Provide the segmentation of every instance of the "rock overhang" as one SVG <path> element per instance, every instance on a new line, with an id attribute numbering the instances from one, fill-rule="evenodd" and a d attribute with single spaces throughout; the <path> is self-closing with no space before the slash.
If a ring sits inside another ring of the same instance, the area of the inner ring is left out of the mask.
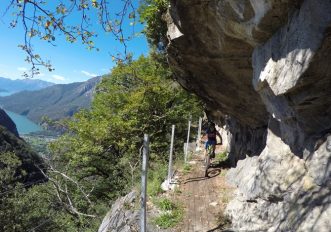
<path id="1" fill-rule="evenodd" d="M 243 124 L 254 128 L 267 125 L 268 119 L 268 113 L 258 93 L 254 90 L 252 82 L 253 73 L 252 60 L 252 54 L 255 47 L 263 43 L 286 22 L 290 13 L 298 6 L 301 1 L 278 1 L 270 0 L 261 2 L 253 0 L 247 1 L 235 1 L 227 0 L 221 1 L 183 0 L 171 1 L 171 6 L 167 17 L 169 44 L 167 50 L 169 63 L 173 70 L 179 83 L 185 88 L 195 93 L 204 100 L 210 108 L 214 108 L 237 119 Z"/>

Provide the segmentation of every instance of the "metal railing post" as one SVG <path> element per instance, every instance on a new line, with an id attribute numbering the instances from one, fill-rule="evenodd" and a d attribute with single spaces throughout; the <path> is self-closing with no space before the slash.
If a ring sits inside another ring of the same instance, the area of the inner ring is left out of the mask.
<path id="1" fill-rule="evenodd" d="M 188 125 L 188 130 L 187 139 L 185 151 L 185 164 L 187 162 L 188 148 L 189 143 L 190 131 L 191 124 L 191 120 L 190 118 Z"/>
<path id="2" fill-rule="evenodd" d="M 198 132 L 196 144 L 196 151 L 200 151 L 201 149 L 200 150 L 201 135 L 202 122 L 202 118 L 200 116 L 199 118 L 199 123 Z"/>
<path id="3" fill-rule="evenodd" d="M 149 146 L 149 135 L 145 134 L 144 133 L 143 149 L 142 176 L 141 182 L 142 182 L 141 201 L 141 224 L 140 231 L 142 232 L 146 232 L 146 211 L 147 183 L 147 174 L 148 166 Z"/>
<path id="4" fill-rule="evenodd" d="M 170 148 L 169 161 L 168 176 L 168 185 L 170 185 L 172 177 L 172 161 L 173 151 L 174 137 L 175 129 L 175 125 L 172 125 L 172 129 L 171 142 Z"/>

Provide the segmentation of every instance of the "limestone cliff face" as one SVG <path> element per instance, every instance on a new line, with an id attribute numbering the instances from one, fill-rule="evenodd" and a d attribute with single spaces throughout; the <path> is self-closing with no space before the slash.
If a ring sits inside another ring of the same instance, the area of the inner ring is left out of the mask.
<path id="1" fill-rule="evenodd" d="M 179 83 L 205 100 L 209 108 L 209 115 L 220 123 L 226 124 L 230 134 L 230 155 L 234 168 L 229 175 L 229 180 L 238 186 L 237 197 L 229 204 L 228 213 L 232 219 L 234 228 L 246 231 L 328 231 L 331 227 L 331 148 L 331 69 L 329 64 L 331 60 L 331 1 L 320 0 L 284 1 L 272 0 L 259 1 L 255 0 L 172 0 L 167 18 L 169 43 L 167 49 L 169 62 Z"/>

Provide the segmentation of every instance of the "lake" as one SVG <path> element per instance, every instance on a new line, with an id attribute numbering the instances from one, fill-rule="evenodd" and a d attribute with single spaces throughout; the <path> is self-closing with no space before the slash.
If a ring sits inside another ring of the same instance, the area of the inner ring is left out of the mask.
<path id="1" fill-rule="evenodd" d="M 5 110 L 5 111 L 15 123 L 19 134 L 27 134 L 33 132 L 41 131 L 43 130 L 42 127 L 36 124 L 30 120 L 26 117 L 15 113 L 10 111 Z"/>

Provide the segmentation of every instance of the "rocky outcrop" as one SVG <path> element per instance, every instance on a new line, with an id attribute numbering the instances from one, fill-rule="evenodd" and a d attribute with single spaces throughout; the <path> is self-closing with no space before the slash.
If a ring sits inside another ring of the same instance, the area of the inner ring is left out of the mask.
<path id="1" fill-rule="evenodd" d="M 132 191 L 125 196 L 117 199 L 113 204 L 110 210 L 106 215 L 103 220 L 97 232 L 136 232 L 140 231 L 140 214 L 141 216 L 140 207 L 140 202 L 138 198 L 138 194 L 136 191 Z M 157 227 L 153 221 L 155 217 L 160 215 L 160 211 L 158 210 L 147 202 L 147 216 L 146 232 L 170 232 L 174 230 L 170 229 L 162 229 Z"/>
<path id="2" fill-rule="evenodd" d="M 111 209 L 104 218 L 99 228 L 98 232 L 109 232 L 113 231 L 124 232 L 132 232 L 139 231 L 139 216 L 140 216 L 139 212 L 136 208 L 137 199 L 136 192 L 131 192 L 124 197 L 123 197 L 116 200 Z"/>
<path id="3" fill-rule="evenodd" d="M 244 231 L 328 231 L 331 227 L 331 200 L 330 195 L 331 181 L 331 69 L 329 64 L 331 60 L 331 2 L 323 0 L 280 1 L 276 0 L 257 1 L 253 0 L 242 1 L 228 0 L 172 0 L 167 18 L 169 43 L 167 49 L 169 62 L 179 83 L 190 91 L 194 92 L 207 103 L 209 115 L 229 130 L 230 145 L 229 150 L 233 166 L 238 166 L 229 172 L 228 180 L 238 187 L 236 198 L 229 204 L 227 212 L 232 219 L 234 229 Z"/>
<path id="4" fill-rule="evenodd" d="M 11 119 L 6 113 L 5 111 L 0 108 L 0 125 L 4 127 L 9 131 L 15 135 L 15 136 L 19 137 L 19 135 L 15 124 Z"/>

